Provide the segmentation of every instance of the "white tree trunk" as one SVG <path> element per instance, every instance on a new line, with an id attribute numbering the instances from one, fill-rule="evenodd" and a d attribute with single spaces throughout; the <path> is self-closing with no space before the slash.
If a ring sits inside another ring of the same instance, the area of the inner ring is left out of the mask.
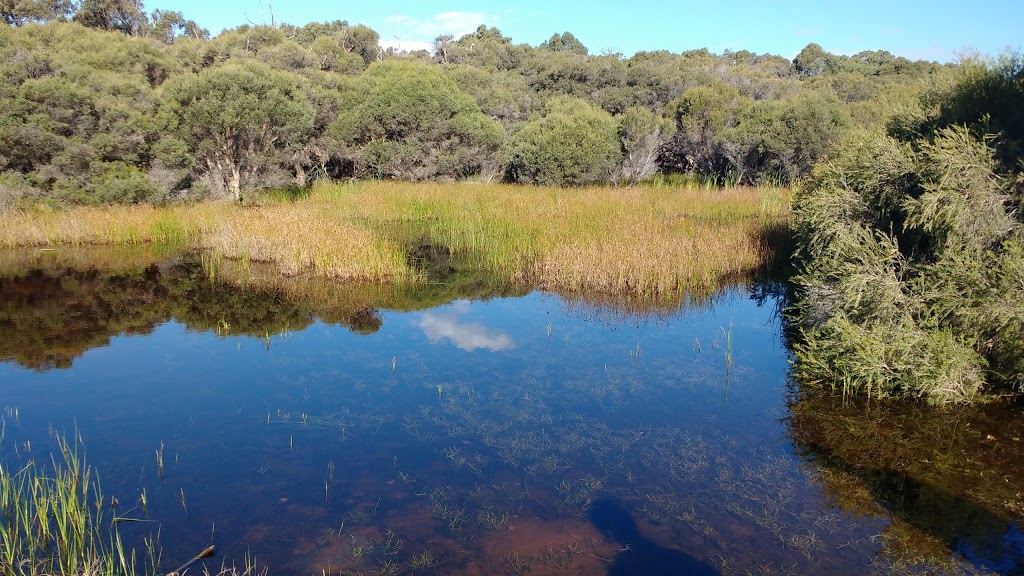
<path id="1" fill-rule="evenodd" d="M 232 196 L 232 199 L 237 203 L 240 199 L 240 168 L 236 165 L 232 164 L 231 168 L 231 172 L 228 184 L 228 188 Z"/>

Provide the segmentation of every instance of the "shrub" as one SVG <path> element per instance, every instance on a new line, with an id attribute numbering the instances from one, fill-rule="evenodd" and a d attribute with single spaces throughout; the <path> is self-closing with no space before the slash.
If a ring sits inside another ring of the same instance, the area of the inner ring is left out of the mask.
<path id="1" fill-rule="evenodd" d="M 512 137 L 507 177 L 516 182 L 544 185 L 578 186 L 608 182 L 621 161 L 618 124 L 610 114 L 582 100 L 571 97 L 556 97 L 549 101 L 541 115 L 528 122 Z"/>

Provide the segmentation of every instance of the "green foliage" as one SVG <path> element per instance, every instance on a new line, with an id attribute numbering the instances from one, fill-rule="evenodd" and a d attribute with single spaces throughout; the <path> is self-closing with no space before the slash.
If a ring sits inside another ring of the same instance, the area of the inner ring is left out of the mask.
<path id="1" fill-rule="evenodd" d="M 849 124 L 848 116 L 836 99 L 813 91 L 802 91 L 793 96 L 777 100 L 752 100 L 741 95 L 738 90 L 721 82 L 690 89 L 669 106 L 677 127 L 668 158 L 677 169 L 717 175 L 733 175 L 741 182 L 756 183 L 766 178 L 775 181 L 792 181 L 809 172 L 815 163 L 826 155 L 830 147 L 841 135 Z"/>
<path id="2" fill-rule="evenodd" d="M 963 58 L 951 84 L 934 90 L 926 96 L 926 103 L 934 112 L 911 133 L 929 137 L 945 127 L 956 125 L 967 125 L 979 137 L 985 134 L 993 134 L 999 136 L 995 142 L 999 159 L 1005 169 L 1015 169 L 1017 161 L 1024 156 L 1024 55 L 1017 51 L 1008 51 L 993 59 L 986 59 L 979 56 L 969 56 Z"/>
<path id="3" fill-rule="evenodd" d="M 823 50 L 821 46 L 815 43 L 810 43 L 797 54 L 793 61 L 793 65 L 796 72 L 802 75 L 811 76 L 818 76 L 826 73 L 835 72 L 837 67 L 835 60 L 835 56 Z"/>
<path id="4" fill-rule="evenodd" d="M 153 158 L 152 147 L 160 142 L 161 134 L 154 120 L 158 97 L 154 88 L 173 66 L 167 57 L 149 42 L 119 35 L 87 30 L 75 24 L 54 23 L 46 26 L 31 26 L 20 29 L 0 28 L 0 34 L 9 40 L 0 44 L 0 73 L 6 87 L 1 91 L 6 105 L 0 108 L 0 170 L 22 172 L 41 192 L 67 199 L 94 202 L 119 200 L 108 195 L 103 201 L 92 198 L 101 175 L 109 170 L 130 165 L 149 179 Z M 139 196 L 132 194 L 124 199 L 131 202 Z M 146 193 L 147 200 L 161 196 Z M 160 187 L 158 179 L 151 184 Z"/>
<path id="5" fill-rule="evenodd" d="M 543 50 L 548 50 L 556 52 L 569 52 L 583 55 L 587 55 L 589 51 L 572 33 L 567 31 L 562 34 L 555 34 L 549 39 L 538 46 Z"/>
<path id="6" fill-rule="evenodd" d="M 1020 224 L 1011 211 L 1005 178 L 998 176 L 991 149 L 962 128 L 940 130 L 934 141 L 921 143 L 919 152 L 884 135 L 859 132 L 845 142 L 835 160 L 820 166 L 807 188 L 793 199 L 802 269 L 794 315 L 799 334 L 795 347 L 796 373 L 808 382 L 849 390 L 860 390 L 877 397 L 912 396 L 938 403 L 967 403 L 986 393 L 1015 389 L 1024 381 L 1024 365 L 1016 352 L 1024 338 L 1024 258 L 1019 237 Z"/>
<path id="7" fill-rule="evenodd" d="M 30 22 L 35 22 L 39 23 L 69 19 L 73 11 L 73 5 L 71 0 L 4 0 L 0 5 L 0 16 L 7 25 L 14 26 L 22 26 Z"/>
<path id="8" fill-rule="evenodd" d="M 643 107 L 635 107 L 628 110 L 618 118 L 619 126 L 618 130 L 623 160 L 621 167 L 614 180 L 618 183 L 636 184 L 656 174 L 658 170 L 657 160 L 661 149 L 672 129 L 671 123 Z"/>
<path id="9" fill-rule="evenodd" d="M 81 0 L 73 19 L 87 27 L 108 31 L 116 31 L 131 35 L 140 35 L 144 30 L 146 23 L 146 15 L 141 0 Z"/>
<path id="10" fill-rule="evenodd" d="M 1020 155 L 1021 58 L 1011 53 L 993 61 L 967 57 L 955 67 L 907 60 L 882 50 L 836 56 L 811 43 L 794 60 L 742 50 L 715 55 L 704 49 L 675 54 L 665 51 L 594 55 L 570 32 L 555 34 L 537 47 L 515 43 L 496 28 L 482 26 L 458 39 L 444 34 L 434 40 L 434 54 L 382 52 L 376 31 L 341 20 L 301 25 L 242 25 L 213 37 L 177 11 L 146 11 L 139 0 L 0 0 L 0 85 L 0 173 L 18 174 L 20 197 L 76 202 L 145 201 L 224 193 L 234 196 L 258 187 L 307 184 L 320 177 L 379 177 L 423 180 L 506 174 L 527 182 L 636 182 L 658 171 L 690 173 L 694 182 L 786 184 L 807 174 L 852 125 L 873 128 L 885 126 L 902 139 L 930 138 L 945 126 L 967 122 L 977 135 L 994 132 L 1002 170 L 1012 168 Z M 508 165 L 504 134 L 534 134 L 549 100 L 569 96 L 607 112 L 618 121 L 618 149 L 587 170 L 571 167 Z M 225 77 L 223 94 L 211 93 L 212 107 L 196 100 L 194 114 L 175 101 L 185 85 L 208 81 L 206 70 L 249 70 L 233 88 Z M 275 121 L 263 136 L 236 128 L 272 109 Z M 199 127 L 208 122 L 210 126 L 235 126 L 227 149 Z M 239 93 L 278 94 L 257 106 L 232 102 Z M 254 74 L 279 87 L 276 91 L 252 83 Z M 1016 183 L 1015 199 L 1024 194 L 1024 179 Z"/>
<path id="11" fill-rule="evenodd" d="M 330 128 L 330 134 L 351 165 L 355 176 L 416 180 L 453 179 L 498 172 L 501 163 L 499 154 L 505 133 L 500 125 L 483 115 L 473 98 L 462 92 L 455 83 L 440 70 L 427 65 L 408 62 L 387 62 L 371 66 L 345 98 L 351 104 L 339 110 L 338 118 Z"/>
<path id="12" fill-rule="evenodd" d="M 720 173 L 728 169 L 728 163 L 719 149 L 716 140 L 717 134 L 736 125 L 740 111 L 749 106 L 748 101 L 740 95 L 737 90 L 723 83 L 715 83 L 704 86 L 693 88 L 684 93 L 682 97 L 670 103 L 669 110 L 676 122 L 676 134 L 673 146 L 673 153 L 676 166 L 687 171 L 696 171 L 704 173 Z"/>
<path id="13" fill-rule="evenodd" d="M 168 129 L 178 135 L 194 152 L 202 170 L 214 188 L 224 190 L 235 199 L 239 199 L 244 180 L 247 188 L 273 184 L 264 177 L 290 153 L 303 146 L 313 127 L 314 111 L 307 98 L 300 78 L 287 72 L 277 71 L 256 62 L 232 63 L 204 70 L 198 74 L 186 74 L 174 78 L 163 87 L 164 100 L 161 115 Z"/>
<path id="14" fill-rule="evenodd" d="M 523 78 L 518 74 L 496 71 L 489 72 L 469 65 L 460 64 L 445 66 L 444 71 L 459 87 L 464 92 L 476 100 L 482 112 L 488 117 L 496 120 L 507 129 L 514 125 L 525 121 L 537 106 L 538 101 Z"/>
<path id="15" fill-rule="evenodd" d="M 596 107 L 581 100 L 569 97 L 560 97 L 551 99 L 540 116 L 526 123 L 513 136 L 510 143 L 509 179 L 517 182 L 546 185 L 577 186 L 608 182 L 621 159 L 617 122 L 613 117 Z"/>

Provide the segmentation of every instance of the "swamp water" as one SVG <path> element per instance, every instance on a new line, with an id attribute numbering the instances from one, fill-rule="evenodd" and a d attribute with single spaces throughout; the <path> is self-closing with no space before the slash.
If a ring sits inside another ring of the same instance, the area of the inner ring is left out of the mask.
<path id="1" fill-rule="evenodd" d="M 790 380 L 777 285 L 729 286 L 706 298 L 653 307 L 532 292 L 452 271 L 443 283 L 407 289 L 327 285 L 198 257 L 130 250 L 68 251 L 0 254 L 0 400 L 5 428 L 0 457 L 15 470 L 31 459 L 48 461 L 55 434 L 80 433 L 106 496 L 119 499 L 118 515 L 146 522 L 120 522 L 117 529 L 131 543 L 158 532 L 165 573 L 214 542 L 219 558 L 240 562 L 250 553 L 273 574 L 711 574 L 1022 573 L 1024 569 L 1024 421 L 1017 406 L 939 412 L 911 406 L 849 401 L 803 389 Z"/>

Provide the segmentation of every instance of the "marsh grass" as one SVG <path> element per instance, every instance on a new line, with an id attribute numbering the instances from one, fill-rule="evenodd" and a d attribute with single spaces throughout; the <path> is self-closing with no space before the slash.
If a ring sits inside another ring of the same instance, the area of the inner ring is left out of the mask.
<path id="1" fill-rule="evenodd" d="M 33 460 L 19 470 L 13 470 L 0 463 L 0 547 L 0 573 L 23 576 L 57 574 L 133 575 L 137 573 L 136 550 L 126 550 L 117 531 L 111 528 L 108 534 L 103 516 L 103 502 L 98 479 L 79 454 L 80 440 L 76 438 L 72 441 L 58 436 L 56 440 L 60 455 L 53 458 L 49 467 L 39 465 Z M 150 558 L 156 558 L 153 540 L 146 540 Z"/>
<path id="2" fill-rule="evenodd" d="M 377 282 L 424 283 L 431 281 L 410 257 L 411 247 L 425 241 L 459 257 L 462 264 L 514 283 L 567 292 L 619 293 L 647 297 L 713 290 L 722 282 L 761 270 L 772 261 L 777 249 L 773 231 L 788 221 L 789 190 L 774 188 L 683 189 L 654 187 L 565 189 L 474 184 L 422 184 L 368 182 L 351 184 L 316 184 L 305 198 L 251 207 L 214 203 L 158 208 L 147 206 L 66 209 L 62 211 L 8 211 L 0 224 L 0 246 L 9 248 L 171 243 L 204 249 L 232 261 L 272 263 L 280 275 Z"/>

